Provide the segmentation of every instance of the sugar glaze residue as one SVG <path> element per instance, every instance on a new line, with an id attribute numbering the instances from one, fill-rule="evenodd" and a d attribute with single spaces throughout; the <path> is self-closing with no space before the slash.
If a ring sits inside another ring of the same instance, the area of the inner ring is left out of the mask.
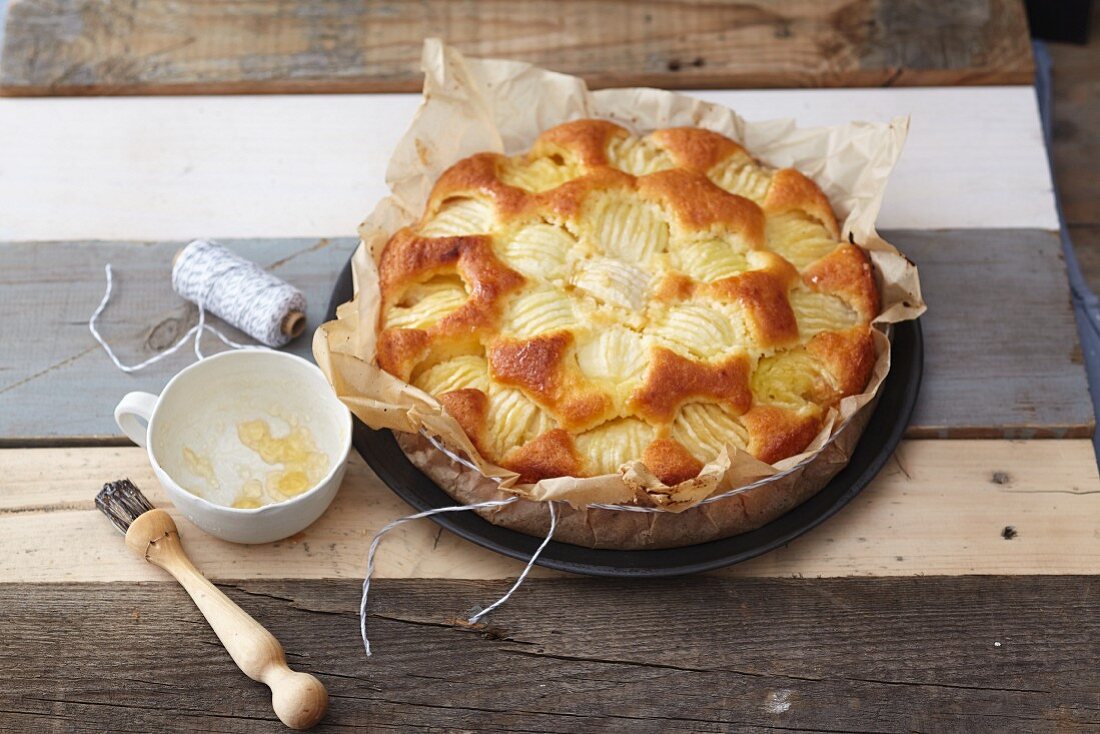
<path id="1" fill-rule="evenodd" d="M 261 488 L 246 486 L 244 490 L 252 489 L 252 494 L 242 494 L 234 503 L 233 507 L 255 507 L 265 503 L 256 504 L 256 489 L 262 489 L 263 496 L 284 499 L 301 494 L 322 479 L 328 467 L 328 456 L 318 450 L 309 429 L 295 425 L 287 436 L 275 437 L 268 422 L 262 419 L 240 422 L 237 427 L 240 442 L 258 454 L 265 463 L 272 465 L 281 465 L 281 469 L 268 471 Z"/>
<path id="2" fill-rule="evenodd" d="M 233 431 L 230 426 L 220 425 L 222 435 L 212 457 L 187 446 L 183 448 L 184 463 L 189 473 L 202 482 L 184 485 L 191 493 L 216 503 L 242 509 L 256 508 L 290 499 L 312 488 L 323 479 L 329 468 L 329 456 L 318 448 L 312 432 L 293 417 L 273 410 L 271 415 L 281 426 L 275 426 L 266 418 L 261 417 L 237 422 Z"/>

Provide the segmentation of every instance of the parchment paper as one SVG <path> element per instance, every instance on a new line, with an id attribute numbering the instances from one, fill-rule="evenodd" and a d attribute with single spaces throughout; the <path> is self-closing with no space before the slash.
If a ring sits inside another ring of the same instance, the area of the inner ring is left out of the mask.
<path id="1" fill-rule="evenodd" d="M 336 320 L 319 327 L 314 338 L 314 354 L 341 400 L 367 425 L 409 434 L 423 432 L 439 438 L 452 452 L 467 457 L 479 470 L 465 481 L 484 484 L 479 491 L 460 489 L 454 462 L 437 450 L 425 451 L 423 439 L 401 442 L 411 458 L 437 480 L 450 477 L 447 490 L 461 500 L 506 492 L 533 501 L 561 500 L 582 513 L 589 504 L 629 504 L 682 513 L 706 498 L 803 464 L 818 453 L 828 453 L 829 477 L 845 463 L 856 440 L 828 441 L 842 427 L 857 438 L 864 420 L 851 420 L 875 395 L 891 364 L 889 342 L 881 332 L 876 333 L 877 360 L 866 392 L 844 399 L 806 451 L 774 465 L 765 464 L 730 444 L 696 478 L 672 487 L 664 486 L 638 460 L 622 466 L 620 473 L 587 478 L 553 478 L 531 485 L 516 484 L 517 475 L 482 459 L 459 426 L 430 395 L 380 369 L 374 357 L 380 306 L 378 263 L 385 244 L 395 231 L 419 219 L 436 178 L 450 165 L 476 152 L 491 151 L 512 155 L 525 152 L 542 131 L 569 120 L 591 117 L 612 120 L 640 134 L 670 126 L 697 126 L 717 131 L 743 144 L 753 156 L 774 167 L 795 167 L 812 178 L 823 188 L 838 216 L 843 235 L 869 251 L 882 294 L 883 311 L 874 322 L 880 329 L 891 323 L 916 318 L 925 310 L 916 267 L 876 233 L 874 225 L 890 173 L 901 152 L 909 121 L 899 117 L 888 123 L 855 122 L 826 128 L 799 129 L 791 119 L 749 123 L 730 109 L 669 91 L 641 88 L 589 91 L 581 79 L 513 61 L 470 59 L 433 38 L 425 42 L 422 65 L 426 75 L 423 102 L 391 160 L 386 176 L 393 195 L 380 202 L 359 229 L 362 241 L 353 258 L 355 299 L 339 307 Z M 792 473 L 779 482 L 793 498 L 806 492 L 791 492 Z M 698 508 L 712 512 L 720 502 Z M 593 510 L 587 510 L 585 523 L 591 525 Z M 600 510 L 604 513 L 627 515 L 625 511 Z M 743 510 L 747 494 L 738 498 Z M 515 515 L 515 504 L 505 510 Z"/>

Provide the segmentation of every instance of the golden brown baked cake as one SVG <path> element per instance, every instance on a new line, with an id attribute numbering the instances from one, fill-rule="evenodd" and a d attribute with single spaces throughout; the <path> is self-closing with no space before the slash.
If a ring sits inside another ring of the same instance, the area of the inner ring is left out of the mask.
<path id="1" fill-rule="evenodd" d="M 483 457 L 533 482 L 547 477 L 613 474 L 626 461 L 639 459 L 667 485 L 690 479 L 729 442 L 770 464 L 804 450 L 839 399 L 865 389 L 876 357 L 869 323 L 879 312 L 879 295 L 866 252 L 841 240 L 834 211 L 816 183 L 794 169 L 770 169 L 723 135 L 697 128 L 662 129 L 642 138 L 609 121 L 579 120 L 546 130 L 523 157 L 481 153 L 460 161 L 439 177 L 420 222 L 393 235 L 380 258 L 382 309 L 377 355 L 381 368 L 433 395 L 460 424 Z"/>

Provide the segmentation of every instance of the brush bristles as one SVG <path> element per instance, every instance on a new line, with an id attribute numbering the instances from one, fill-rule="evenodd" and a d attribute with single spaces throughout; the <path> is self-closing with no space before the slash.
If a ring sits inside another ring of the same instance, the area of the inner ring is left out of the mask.
<path id="1" fill-rule="evenodd" d="M 124 535 L 133 521 L 146 512 L 154 508 L 135 485 L 128 478 L 118 481 L 106 483 L 95 499 L 95 504 Z"/>

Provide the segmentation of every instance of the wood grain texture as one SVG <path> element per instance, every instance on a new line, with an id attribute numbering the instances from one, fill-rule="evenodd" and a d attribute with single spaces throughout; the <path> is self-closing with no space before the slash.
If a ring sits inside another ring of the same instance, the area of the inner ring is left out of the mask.
<path id="1" fill-rule="evenodd" d="M 300 95 L 294 96 L 0 99 L 0 201 L 4 202 L 0 240 L 163 240 L 208 237 L 318 237 L 354 235 L 356 226 L 388 192 L 384 177 L 392 151 L 421 103 L 420 95 Z M 904 153 L 891 177 L 877 225 L 881 228 L 1059 228 L 1034 88 L 1022 87 L 705 91 L 693 96 L 732 108 L 749 120 L 792 118 L 802 127 L 843 124 L 855 120 L 885 121 L 902 114 L 913 118 Z"/>
<path id="2" fill-rule="evenodd" d="M 1016 578 L 993 577 L 805 580 L 732 580 L 698 577 L 671 581 L 544 580 L 531 582 L 484 625 L 470 630 L 453 619 L 504 591 L 506 583 L 386 581 L 373 586 L 369 624 L 376 655 L 366 660 L 358 636 L 358 583 L 347 581 L 227 583 L 225 591 L 283 639 L 294 665 L 318 675 L 331 691 L 330 711 L 318 732 L 372 731 L 679 732 L 773 731 L 858 732 L 933 731 L 1002 732 L 1088 732 L 1099 728 L 1100 601 L 1096 577 Z M 269 732 L 275 725 L 263 687 L 243 678 L 180 589 L 163 584 L 5 584 L 0 593 L 0 731 L 130 732 L 163 730 Z"/>
<path id="3" fill-rule="evenodd" d="M 1012 438 L 1053 437 L 1092 437 L 1095 424 L 1059 238 L 1057 233 L 1011 230 L 931 232 L 887 232 L 886 236 L 920 266 L 923 295 L 930 309 L 922 319 L 926 340 L 925 374 L 909 435 L 916 437 L 967 438 L 1000 436 Z M 1055 415 L 1065 416 L 1069 420 L 1050 420 Z"/>
<path id="4" fill-rule="evenodd" d="M 423 38 L 438 35 L 471 55 L 520 59 L 585 78 L 594 86 L 654 86 L 675 88 L 1023 84 L 1031 82 L 1033 70 L 1026 18 L 1019 0 L 970 0 L 943 4 L 929 0 L 782 0 L 771 2 L 689 2 L 685 0 L 633 3 L 626 0 L 521 2 L 514 0 L 408 3 L 327 1 L 273 4 L 254 0 L 201 0 L 194 2 L 101 3 L 94 0 L 22 0 L 11 7 L 0 70 L 0 93 L 11 95 L 256 93 L 417 91 L 421 85 L 419 62 Z"/>
<path id="5" fill-rule="evenodd" d="M 1100 545 L 1097 541 L 1097 519 L 1100 515 L 1100 478 L 1090 440 L 1051 441 L 906 441 L 872 484 L 835 517 L 784 548 L 718 573 L 735 576 L 822 576 L 996 574 L 1100 574 Z M 129 476 L 157 506 L 168 508 L 178 523 L 186 551 L 209 578 L 362 578 L 369 541 L 385 523 L 412 512 L 356 456 L 333 506 L 312 527 L 282 542 L 250 546 L 233 545 L 203 534 L 171 507 L 151 471 L 144 451 L 136 448 L 0 450 L 0 470 L 5 490 L 0 497 L 0 582 L 152 581 L 166 578 L 161 571 L 130 556 L 120 535 L 93 506 L 93 496 L 103 482 Z M 405 524 L 388 534 L 377 556 L 377 577 L 499 579 L 516 577 L 523 565 L 463 541 L 427 520 Z M 80 554 L 74 554 L 70 544 L 58 538 L 79 538 Z M 535 568 L 536 577 L 554 573 Z"/>
<path id="6" fill-rule="evenodd" d="M 959 231 L 935 232 L 898 231 L 885 234 L 920 265 L 929 311 L 922 321 L 926 337 L 926 373 L 911 435 L 922 437 L 1090 437 L 1094 424 L 1057 236 L 1034 230 Z M 158 391 L 172 375 L 194 359 L 187 349 L 135 376 L 118 372 L 88 333 L 86 320 L 104 292 L 103 265 L 112 261 L 119 280 L 117 294 L 100 322 L 103 335 L 114 344 L 123 361 L 135 363 L 165 348 L 194 323 L 198 313 L 171 291 L 169 260 L 181 243 L 126 243 L 72 242 L 39 244 L 0 243 L 0 284 L 8 296 L 0 301 L 0 323 L 7 324 L 11 338 L 0 341 L 0 397 L 7 408 L 0 413 L 0 446 L 124 443 L 111 415 L 111 408 L 129 390 Z M 227 240 L 241 254 L 266 266 L 307 293 L 310 331 L 321 323 L 333 283 L 356 241 L 347 238 L 332 240 Z M 308 356 L 310 340 L 302 336 L 290 349 Z M 209 338 L 211 352 L 221 346 Z"/>

